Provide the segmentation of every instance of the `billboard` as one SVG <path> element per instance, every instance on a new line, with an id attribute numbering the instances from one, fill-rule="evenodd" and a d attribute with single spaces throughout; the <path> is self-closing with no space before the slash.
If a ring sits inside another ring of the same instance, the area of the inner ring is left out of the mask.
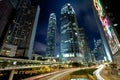
<path id="1" fill-rule="evenodd" d="M 94 0 L 94 5 L 96 9 L 99 16 L 100 22 L 101 20 L 102 26 L 104 31 L 109 44 L 112 54 L 114 54 L 118 51 L 119 47 L 119 42 L 114 30 L 111 24 L 110 20 L 102 6 L 102 5 L 100 0 Z"/>

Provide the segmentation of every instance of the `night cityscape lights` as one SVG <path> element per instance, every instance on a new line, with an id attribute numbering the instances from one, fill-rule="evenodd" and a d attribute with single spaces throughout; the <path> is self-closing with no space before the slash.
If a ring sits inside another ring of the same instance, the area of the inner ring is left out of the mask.
<path id="1" fill-rule="evenodd" d="M 55 13 L 51 13 L 49 19 L 48 27 L 47 38 L 47 42 L 46 55 L 48 57 L 55 57 L 56 41 L 55 37 L 56 39 L 56 18 Z"/>
<path id="2" fill-rule="evenodd" d="M 69 4 L 65 4 L 62 8 L 61 11 L 61 15 L 60 19 L 61 23 L 61 29 L 60 33 L 61 31 L 61 35 L 60 50 L 63 61 L 71 61 L 78 62 L 82 62 L 83 58 L 83 54 L 81 54 L 80 45 L 79 30 L 78 26 L 75 12 L 72 6 L 68 3 Z"/>
<path id="3" fill-rule="evenodd" d="M 98 12 L 99 17 L 101 22 L 103 26 L 104 31 L 108 41 L 112 54 L 114 54 L 118 51 L 119 47 L 119 45 L 118 47 L 119 42 L 115 33 L 109 19 L 108 19 L 107 15 L 102 7 L 101 1 L 99 0 L 94 0 L 94 5 L 96 9 Z"/>
<path id="4" fill-rule="evenodd" d="M 38 20 L 39 16 L 40 10 L 39 6 L 36 6 L 32 5 L 30 1 L 28 0 L 29 1 L 23 0 L 18 1 L 16 0 L 12 0 L 12 2 L 14 9 L 13 8 L 14 12 L 15 15 L 11 16 L 14 17 L 10 19 L 12 19 L 10 23 L 9 21 L 8 29 L 4 38 L 2 47 L 0 53 L 0 55 L 10 57 L 25 57 L 31 59 L 32 59 L 33 48 L 34 44 L 35 37 L 37 25 Z M 17 5 L 19 6 L 16 6 Z"/>
<path id="5" fill-rule="evenodd" d="M 56 0 L 15 0 L 0 0 L 0 80 L 97 80 L 120 80 L 120 25 L 119 23 L 120 19 L 118 7 L 119 5 L 116 6 L 117 1 L 109 0 Z M 116 4 L 114 6 L 110 4 Z"/>

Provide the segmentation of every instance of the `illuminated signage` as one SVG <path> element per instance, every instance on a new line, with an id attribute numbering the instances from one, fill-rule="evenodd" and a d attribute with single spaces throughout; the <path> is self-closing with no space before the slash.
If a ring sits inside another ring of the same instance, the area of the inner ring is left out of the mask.
<path id="1" fill-rule="evenodd" d="M 97 10 L 99 15 L 102 16 L 104 16 L 104 8 L 103 10 L 102 5 L 100 1 L 101 0 L 94 0 L 94 5 L 96 9 Z"/>
<path id="2" fill-rule="evenodd" d="M 94 5 L 97 11 L 101 22 L 103 26 L 104 31 L 108 41 L 110 48 L 112 52 L 112 54 L 114 54 L 118 51 L 119 45 L 118 47 L 119 42 L 115 33 L 111 25 L 110 21 L 107 16 L 103 8 L 100 0 L 94 0 Z"/>

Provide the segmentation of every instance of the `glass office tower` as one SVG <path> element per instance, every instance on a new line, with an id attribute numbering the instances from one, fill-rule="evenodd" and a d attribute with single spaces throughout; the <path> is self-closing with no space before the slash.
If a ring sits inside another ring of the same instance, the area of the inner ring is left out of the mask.
<path id="1" fill-rule="evenodd" d="M 56 36 L 55 38 L 56 34 L 56 18 L 55 13 L 51 13 L 49 19 L 48 27 L 47 38 L 47 44 L 46 53 L 46 57 L 55 57 L 55 52 L 56 42 L 56 38 L 55 40 Z"/>
<path id="2" fill-rule="evenodd" d="M 36 31 L 37 24 L 40 10 L 39 6 L 36 5 L 36 6 L 31 5 L 31 2 L 28 0 L 21 0 L 17 3 L 19 4 L 14 4 L 14 7 L 15 11 L 14 9 L 15 14 L 13 19 L 11 23 L 10 22 L 9 27 L 6 35 L 4 39 L 2 49 L 0 55 L 12 57 L 26 57 L 30 59 L 32 59 L 33 48 L 34 40 L 35 35 Z M 14 0 L 11 1 L 14 3 Z"/>
<path id="3" fill-rule="evenodd" d="M 61 27 L 61 32 L 60 30 L 61 34 L 61 40 L 60 45 L 61 59 L 66 62 L 67 61 L 72 61 L 77 62 L 75 61 L 79 62 L 77 61 L 81 62 L 82 61 L 82 57 L 83 57 L 80 50 L 80 46 L 79 31 L 77 21 L 75 12 L 72 6 L 68 3 L 64 5 L 61 10 L 61 15 L 60 19 Z"/>

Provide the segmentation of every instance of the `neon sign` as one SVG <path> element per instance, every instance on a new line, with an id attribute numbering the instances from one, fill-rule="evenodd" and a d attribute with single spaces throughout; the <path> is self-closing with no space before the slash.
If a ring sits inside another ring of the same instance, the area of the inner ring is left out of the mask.
<path id="1" fill-rule="evenodd" d="M 101 0 L 94 0 L 94 5 L 96 9 L 97 10 L 99 15 L 102 16 L 104 16 L 104 8 L 103 10 L 102 5 L 100 1 Z"/>
<path id="2" fill-rule="evenodd" d="M 103 21 L 104 25 L 106 29 L 106 31 L 108 34 L 110 39 L 112 39 L 112 34 L 110 28 L 109 22 L 106 16 Z"/>
<path id="3" fill-rule="evenodd" d="M 106 13 L 105 12 L 103 8 L 100 0 L 94 0 L 94 5 L 97 11 L 101 22 L 103 26 L 104 31 L 107 38 L 108 42 L 110 46 L 110 48 L 112 52 L 112 54 L 115 54 L 118 50 L 119 47 L 118 46 L 119 42 L 115 33 L 112 27 L 109 19 L 108 18 Z"/>

